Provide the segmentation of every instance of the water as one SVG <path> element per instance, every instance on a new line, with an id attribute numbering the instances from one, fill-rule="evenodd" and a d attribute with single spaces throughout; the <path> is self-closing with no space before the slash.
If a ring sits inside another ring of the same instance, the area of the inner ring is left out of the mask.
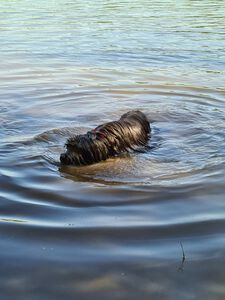
<path id="1" fill-rule="evenodd" d="M 1 299 L 132 299 L 224 299 L 225 253 L 225 210 L 224 193 L 225 152 L 224 148 L 225 100 L 225 1 L 126 1 L 79 1 L 64 0 L 54 1 L 10 1 L 2 0 L 0 4 L 0 51 L 1 55 L 0 76 L 0 141 L 0 281 Z M 131 109 L 140 109 L 150 117 L 152 129 L 151 149 L 148 153 L 124 155 L 99 164 L 80 168 L 60 167 L 59 157 L 67 137 L 71 134 L 82 133 L 104 122 L 115 120 Z M 185 257 L 183 263 L 181 242 L 183 246 Z"/>

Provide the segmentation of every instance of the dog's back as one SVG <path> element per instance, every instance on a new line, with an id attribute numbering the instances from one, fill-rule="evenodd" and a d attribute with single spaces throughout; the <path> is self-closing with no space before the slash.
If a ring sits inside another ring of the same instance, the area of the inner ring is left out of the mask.
<path id="1" fill-rule="evenodd" d="M 147 137 L 149 137 L 151 130 L 149 121 L 146 115 L 140 111 L 129 111 L 129 112 L 122 115 L 120 119 L 123 120 L 129 119 L 135 121 L 140 124 L 143 128 Z"/>

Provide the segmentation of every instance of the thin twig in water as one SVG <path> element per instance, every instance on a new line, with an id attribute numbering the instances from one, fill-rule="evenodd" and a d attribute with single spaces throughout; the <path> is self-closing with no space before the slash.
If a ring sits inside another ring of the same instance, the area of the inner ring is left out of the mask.
<path id="1" fill-rule="evenodd" d="M 184 263 L 186 258 L 183 246 L 182 242 L 180 242 L 180 244 L 182 251 L 182 259 L 179 269 L 178 267 L 178 271 L 183 271 L 184 269 Z"/>
<path id="2" fill-rule="evenodd" d="M 183 256 L 182 260 L 184 261 L 186 257 L 185 256 L 184 250 L 182 242 L 180 242 L 181 247 Z"/>

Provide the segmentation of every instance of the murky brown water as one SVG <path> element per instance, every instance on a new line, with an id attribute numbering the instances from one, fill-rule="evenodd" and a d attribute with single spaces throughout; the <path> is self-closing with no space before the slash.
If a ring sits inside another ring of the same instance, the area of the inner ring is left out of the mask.
<path id="1" fill-rule="evenodd" d="M 225 163 L 225 88 L 224 84 L 225 72 L 225 1 L 219 1 L 91 1 L 8 1 L 4 0 L 0 2 L 1 54 L 0 77 L 0 268 L 0 298 L 4 300 L 23 299 L 178 299 L 224 299 L 225 295 L 225 187 L 224 183 Z M 76 168 L 59 166 L 59 157 L 66 139 L 72 134 L 82 133 L 104 122 L 115 120 L 130 109 L 140 109 L 149 116 L 153 129 L 150 144 L 152 148 L 148 153 L 124 155 L 92 166 Z M 184 248 L 185 260 L 182 264 L 181 242 Z"/>

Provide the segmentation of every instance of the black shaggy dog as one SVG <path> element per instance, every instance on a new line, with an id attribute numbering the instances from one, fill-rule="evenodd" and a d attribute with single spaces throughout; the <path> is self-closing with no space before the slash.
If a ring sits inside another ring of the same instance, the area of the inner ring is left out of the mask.
<path id="1" fill-rule="evenodd" d="M 141 111 L 131 111 L 121 116 L 119 120 L 103 124 L 88 132 L 86 134 L 78 135 L 68 139 L 65 145 L 67 149 L 65 153 L 61 154 L 60 159 L 61 163 L 65 165 L 87 165 L 99 162 L 108 158 L 130 150 L 134 150 L 139 146 L 146 146 L 151 130 L 149 122 L 146 116 Z"/>

